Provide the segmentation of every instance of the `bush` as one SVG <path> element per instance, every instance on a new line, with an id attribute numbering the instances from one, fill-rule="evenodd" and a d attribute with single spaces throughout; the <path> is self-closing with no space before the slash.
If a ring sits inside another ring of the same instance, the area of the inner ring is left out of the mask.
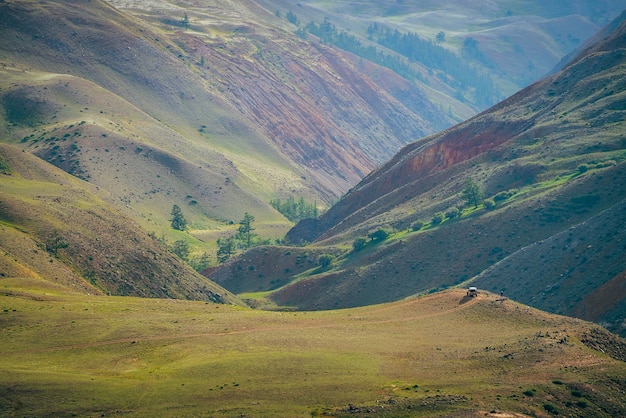
<path id="1" fill-rule="evenodd" d="M 439 212 L 438 212 L 433 215 L 432 221 L 431 221 L 433 225 L 437 225 L 441 223 L 444 219 L 444 217 L 443 213 Z"/>
<path id="2" fill-rule="evenodd" d="M 334 259 L 334 257 L 332 254 L 328 254 L 326 253 L 319 256 L 318 263 L 323 267 L 327 267 L 331 264 Z"/>
<path id="3" fill-rule="evenodd" d="M 486 210 L 491 210 L 495 209 L 496 205 L 494 199 L 488 198 L 490 199 L 485 199 L 483 202 Z"/>
<path id="4" fill-rule="evenodd" d="M 373 241 L 382 241 L 388 238 L 389 234 L 389 232 L 382 228 L 380 228 L 375 231 L 367 235 Z"/>
<path id="5" fill-rule="evenodd" d="M 365 237 L 357 237 L 353 242 L 353 249 L 356 253 L 357 252 L 361 250 L 365 247 L 367 241 Z"/>
<path id="6" fill-rule="evenodd" d="M 548 412 L 555 415 L 558 415 L 558 409 L 554 406 L 552 404 L 546 403 L 543 406 L 544 409 Z"/>
<path id="7" fill-rule="evenodd" d="M 411 225 L 411 229 L 414 231 L 418 231 L 419 230 L 423 227 L 424 223 L 423 221 L 419 220 L 417 221 L 416 221 Z"/>
<path id="8" fill-rule="evenodd" d="M 445 216 L 446 218 L 451 219 L 458 218 L 456 217 L 460 216 L 460 212 L 459 209 L 455 208 L 452 208 L 447 211 L 446 210 Z"/>
<path id="9" fill-rule="evenodd" d="M 467 205 L 477 207 L 483 197 L 483 193 L 478 184 L 471 179 L 467 179 L 465 187 L 462 193 L 464 199 Z"/>
<path id="10" fill-rule="evenodd" d="M 500 192 L 493 196 L 493 200 L 496 202 L 503 201 L 508 199 L 518 192 L 518 190 L 516 189 L 508 189 L 510 190 Z"/>

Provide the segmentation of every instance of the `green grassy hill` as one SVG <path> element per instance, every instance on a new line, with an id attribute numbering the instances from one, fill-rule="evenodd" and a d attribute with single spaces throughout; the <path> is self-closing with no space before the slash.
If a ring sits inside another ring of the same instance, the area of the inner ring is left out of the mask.
<path id="1" fill-rule="evenodd" d="M 459 289 L 385 305 L 325 312 L 271 312 L 199 302 L 76 295 L 59 286 L 32 278 L 0 278 L 0 322 L 4 331 L 0 337 L 0 414 L 8 416 L 90 416 L 94 415 L 155 416 L 289 416 L 294 417 L 317 416 L 531 416 L 546 417 L 552 415 L 614 417 L 626 409 L 623 398 L 625 368 L 624 343 L 597 326 L 577 320 L 547 314 L 484 292 L 472 299 Z"/>

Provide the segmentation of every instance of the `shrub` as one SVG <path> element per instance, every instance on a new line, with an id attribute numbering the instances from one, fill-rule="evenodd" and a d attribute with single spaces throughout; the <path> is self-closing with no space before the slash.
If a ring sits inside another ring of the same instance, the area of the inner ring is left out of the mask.
<path id="1" fill-rule="evenodd" d="M 380 228 L 375 231 L 371 233 L 368 234 L 368 237 L 373 241 L 382 241 L 388 238 L 389 234 L 389 232 L 382 228 Z"/>
<path id="2" fill-rule="evenodd" d="M 445 216 L 446 218 L 451 219 L 458 218 L 456 217 L 460 216 L 460 212 L 459 209 L 455 208 L 450 208 L 447 212 L 446 210 Z"/>
<path id="3" fill-rule="evenodd" d="M 587 172 L 589 170 L 589 166 L 586 164 L 582 164 L 578 166 L 578 172 L 581 174 Z"/>
<path id="4" fill-rule="evenodd" d="M 544 403 L 546 404 L 543 404 L 543 408 L 548 412 L 552 414 L 557 415 L 558 413 L 558 409 L 553 405 L 548 403 Z"/>
<path id="5" fill-rule="evenodd" d="M 496 202 L 503 201 L 511 197 L 513 193 L 511 193 L 511 190 L 507 190 L 509 191 L 504 191 L 500 192 L 493 196 L 493 200 Z"/>
<path id="6" fill-rule="evenodd" d="M 489 199 L 485 199 L 483 202 L 486 210 L 491 210 L 495 209 L 496 205 L 494 199 L 490 198 Z"/>
<path id="7" fill-rule="evenodd" d="M 534 392 L 531 390 L 527 390 L 523 392 L 524 395 L 530 397 L 534 396 Z"/>
<path id="8" fill-rule="evenodd" d="M 432 221 L 431 221 L 433 225 L 437 225 L 441 223 L 444 219 L 444 217 L 443 213 L 439 212 L 438 212 L 433 215 Z"/>
<path id="9" fill-rule="evenodd" d="M 614 160 L 605 160 L 607 161 L 597 163 L 595 166 L 597 168 L 603 168 L 617 165 L 617 162 Z"/>
<path id="10" fill-rule="evenodd" d="M 483 197 L 483 193 L 480 188 L 479 185 L 472 180 L 467 178 L 465 187 L 462 193 L 464 199 L 467 205 L 477 207 Z"/>
<path id="11" fill-rule="evenodd" d="M 365 237 L 357 237 L 353 242 L 353 249 L 356 253 L 357 252 L 361 250 L 365 247 L 367 241 Z"/>
<path id="12" fill-rule="evenodd" d="M 327 267 L 331 264 L 334 259 L 334 256 L 331 254 L 326 253 L 319 256 L 318 263 L 323 267 Z"/>
<path id="13" fill-rule="evenodd" d="M 419 220 L 417 221 L 416 221 L 411 225 L 411 229 L 414 231 L 418 231 L 419 230 L 423 227 L 424 223 L 423 221 Z"/>

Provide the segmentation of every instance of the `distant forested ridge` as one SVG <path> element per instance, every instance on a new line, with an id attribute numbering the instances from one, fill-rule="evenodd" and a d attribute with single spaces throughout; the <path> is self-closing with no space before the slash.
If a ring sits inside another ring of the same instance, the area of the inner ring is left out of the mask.
<path id="1" fill-rule="evenodd" d="M 427 82 L 423 69 L 417 68 L 413 63 L 418 63 L 427 68 L 429 72 L 433 72 L 444 82 L 456 90 L 456 97 L 484 109 L 496 103 L 502 98 L 490 75 L 452 51 L 430 40 L 422 38 L 415 33 L 402 33 L 376 23 L 370 25 L 367 31 L 367 38 L 374 43 L 395 52 L 396 54 L 385 53 L 373 44 L 365 45 L 354 35 L 344 30 L 339 30 L 327 17 L 322 23 L 310 22 L 304 27 L 299 27 L 296 33 L 305 38 L 309 33 L 319 38 L 321 42 L 332 45 L 390 69 L 408 80 Z M 475 57 L 477 48 L 476 41 L 472 39 L 464 45 L 464 54 L 469 58 Z"/>

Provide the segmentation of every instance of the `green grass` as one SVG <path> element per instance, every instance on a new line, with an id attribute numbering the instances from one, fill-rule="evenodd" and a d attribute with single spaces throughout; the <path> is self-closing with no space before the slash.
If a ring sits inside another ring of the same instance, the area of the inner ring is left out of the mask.
<path id="1" fill-rule="evenodd" d="M 34 279 L 4 279 L 0 280 L 0 323 L 4 329 L 0 339 L 0 415 L 86 415 L 122 413 L 128 416 L 308 416 L 315 411 L 333 412 L 346 408 L 348 404 L 373 407 L 392 399 L 400 405 L 417 405 L 436 396 L 464 396 L 467 401 L 441 406 L 446 411 L 474 411 L 491 407 L 495 393 L 504 395 L 499 407 L 514 411 L 526 411 L 530 407 L 505 396 L 523 392 L 517 386 L 549 385 L 552 380 L 583 382 L 609 372 L 623 373 L 626 367 L 575 343 L 556 348 L 553 339 L 536 337 L 542 331 L 577 333 L 583 326 L 579 322 L 553 317 L 483 294 L 479 299 L 465 300 L 462 289 L 391 304 L 336 311 L 308 312 L 271 312 L 207 303 L 170 300 L 70 295 L 55 285 Z M 546 397 L 538 393 L 533 399 L 539 410 Z M 592 355 L 594 365 L 582 365 Z M 580 366 L 573 372 L 566 371 L 571 366 Z"/>

